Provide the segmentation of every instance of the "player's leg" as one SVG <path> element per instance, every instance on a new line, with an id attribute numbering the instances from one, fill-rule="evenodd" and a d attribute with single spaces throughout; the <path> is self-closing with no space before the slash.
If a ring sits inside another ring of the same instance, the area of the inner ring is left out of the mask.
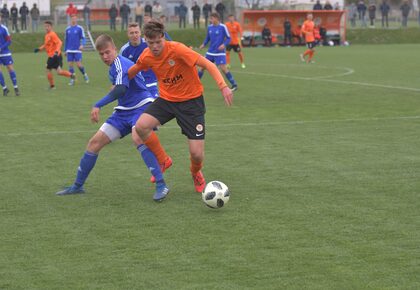
<path id="1" fill-rule="evenodd" d="M 74 57 L 74 53 L 67 53 L 67 60 L 70 74 L 74 75 L 75 71 L 74 70 L 74 63 L 75 65 Z M 73 78 L 71 78 L 68 84 L 68 85 L 73 86 L 75 83 L 75 79 Z"/>
<path id="2" fill-rule="evenodd" d="M 226 64 L 227 68 L 230 68 L 231 67 L 230 62 L 230 53 L 231 47 L 229 44 L 226 49 Z"/>
<path id="3" fill-rule="evenodd" d="M 226 63 L 224 56 L 219 56 L 217 62 L 217 64 L 220 69 L 225 75 L 231 84 L 231 90 L 233 91 L 237 90 L 238 87 L 236 82 L 233 77 L 233 76 L 229 70 L 227 68 L 225 63 Z"/>
<path id="4" fill-rule="evenodd" d="M 83 186 L 90 173 L 94 167 L 96 163 L 100 150 L 105 146 L 110 143 L 112 139 L 116 139 L 119 138 L 119 132 L 116 128 L 109 124 L 105 123 L 88 142 L 87 148 L 82 157 L 80 161 L 75 180 L 72 186 L 68 187 L 63 190 L 56 193 L 58 195 L 65 195 L 83 193 L 85 192 Z"/>
<path id="5" fill-rule="evenodd" d="M 49 87 L 50 90 L 55 88 L 54 78 L 52 72 L 52 68 L 53 70 L 55 66 L 53 58 L 49 57 L 47 61 L 46 71 L 47 79 L 49 83 L 50 86 Z"/>
<path id="6" fill-rule="evenodd" d="M 303 54 L 300 54 L 300 57 L 303 62 L 307 61 L 306 60 L 306 56 L 309 56 L 311 53 L 310 44 L 308 41 L 307 46 L 307 48 Z"/>
<path id="7" fill-rule="evenodd" d="M 85 68 L 82 63 L 82 53 L 78 53 L 77 56 L 77 61 L 76 63 L 79 70 L 82 74 L 86 83 L 90 82 L 89 81 L 89 78 L 86 72 Z"/>
<path id="8" fill-rule="evenodd" d="M 308 42 L 309 56 L 307 62 L 310 63 L 314 62 L 313 61 L 312 59 L 314 55 L 315 51 L 314 46 L 315 48 L 315 42 L 310 42 L 309 44 Z"/>
<path id="9" fill-rule="evenodd" d="M 2 68 L 3 66 L 0 62 L 0 85 L 2 86 L 3 92 L 3 96 L 7 96 L 9 92 L 10 92 L 5 83 L 4 77 L 2 72 Z M 2 58 L 0 58 L 0 61 L 2 61 Z"/>
<path id="10" fill-rule="evenodd" d="M 204 158 L 204 140 L 193 140 L 189 139 L 188 141 L 190 154 L 190 169 L 194 184 L 195 188 L 197 192 L 203 192 L 205 185 L 205 179 L 203 174 L 201 170 L 203 166 Z"/>
<path id="11" fill-rule="evenodd" d="M 9 73 L 10 78 L 12 81 L 14 87 L 15 95 L 18 96 L 20 95 L 20 92 L 18 88 L 17 82 L 17 78 L 16 73 L 14 69 L 13 62 L 13 60 L 10 56 L 9 64 L 7 65 L 7 69 Z"/>
<path id="12" fill-rule="evenodd" d="M 244 58 L 241 47 L 239 44 L 234 48 L 234 50 L 238 55 L 241 65 L 242 68 L 246 68 L 246 66 L 244 62 Z"/>

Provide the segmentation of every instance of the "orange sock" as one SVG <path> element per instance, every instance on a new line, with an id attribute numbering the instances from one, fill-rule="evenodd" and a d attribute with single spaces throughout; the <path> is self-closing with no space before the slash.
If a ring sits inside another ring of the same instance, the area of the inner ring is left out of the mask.
<path id="1" fill-rule="evenodd" d="M 243 63 L 244 61 L 244 60 L 242 52 L 239 52 L 238 54 L 240 62 Z"/>
<path id="2" fill-rule="evenodd" d="M 190 172 L 191 170 L 192 175 L 196 175 L 201 169 L 203 166 L 203 162 L 198 162 L 198 163 L 190 157 L 191 163 L 190 168 Z"/>
<path id="3" fill-rule="evenodd" d="M 304 52 L 303 56 L 305 56 L 311 53 L 311 51 L 312 50 L 308 49 Z"/>
<path id="4" fill-rule="evenodd" d="M 47 74 L 47 78 L 49 83 L 51 87 L 54 86 L 54 80 L 53 76 L 51 72 L 48 72 Z"/>
<path id="5" fill-rule="evenodd" d="M 64 70 L 60 70 L 58 73 L 59 75 L 69 77 L 71 76 L 71 73 L 68 71 Z"/>
<path id="6" fill-rule="evenodd" d="M 226 63 L 229 64 L 230 64 L 230 53 L 226 51 Z"/>
<path id="7" fill-rule="evenodd" d="M 144 143 L 155 155 L 157 159 L 159 164 L 163 164 L 168 157 L 164 149 L 161 144 L 159 139 L 155 133 L 155 132 L 152 131 L 152 132 L 148 138 L 144 142 Z"/>
<path id="8" fill-rule="evenodd" d="M 309 54 L 308 62 L 309 61 L 311 61 L 314 55 L 314 51 L 311 50 Z"/>

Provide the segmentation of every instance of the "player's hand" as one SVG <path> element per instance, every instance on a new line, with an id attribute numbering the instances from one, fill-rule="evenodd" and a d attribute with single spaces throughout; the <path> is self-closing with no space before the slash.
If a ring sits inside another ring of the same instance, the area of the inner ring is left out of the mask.
<path id="1" fill-rule="evenodd" d="M 84 46 L 82 45 L 80 45 L 79 50 L 83 50 L 84 48 Z"/>
<path id="2" fill-rule="evenodd" d="M 199 46 L 199 48 L 200 50 L 204 48 L 204 45 L 203 44 Z"/>
<path id="3" fill-rule="evenodd" d="M 37 53 L 41 50 L 39 48 L 35 48 L 34 51 L 34 53 Z"/>
<path id="4" fill-rule="evenodd" d="M 227 106 L 231 106 L 233 103 L 233 94 L 230 88 L 226 86 L 221 91 L 225 101 L 225 103 Z"/>
<path id="5" fill-rule="evenodd" d="M 94 107 L 93 107 L 91 111 L 91 122 L 93 123 L 97 123 L 99 122 L 100 108 Z"/>
<path id="6" fill-rule="evenodd" d="M 223 44 L 219 46 L 218 49 L 220 51 L 224 50 L 225 49 L 225 45 Z"/>

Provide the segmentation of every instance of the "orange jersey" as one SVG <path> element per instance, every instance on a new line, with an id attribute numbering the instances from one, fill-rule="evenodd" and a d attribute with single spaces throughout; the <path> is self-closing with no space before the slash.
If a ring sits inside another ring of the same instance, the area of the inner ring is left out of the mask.
<path id="1" fill-rule="evenodd" d="M 313 21 L 307 20 L 303 23 L 301 30 L 305 37 L 305 41 L 308 42 L 313 42 L 315 41 L 314 34 L 314 28 L 315 26 Z"/>
<path id="2" fill-rule="evenodd" d="M 229 44 L 232 45 L 238 45 L 239 43 L 239 41 L 242 35 L 242 29 L 240 25 L 237 21 L 231 22 L 229 21 L 225 23 L 226 26 L 230 35 L 231 39 Z"/>
<path id="3" fill-rule="evenodd" d="M 56 51 L 59 55 L 61 54 L 61 50 L 62 42 L 54 31 L 51 31 L 47 33 L 46 34 L 44 38 L 44 44 L 39 48 L 41 49 L 45 49 L 47 54 L 49 57 L 53 57 Z"/>
<path id="4" fill-rule="evenodd" d="M 135 65 L 136 69 L 143 70 L 152 69 L 158 79 L 159 93 L 161 98 L 171 102 L 180 102 L 196 98 L 203 94 L 203 87 L 199 78 L 196 67 L 197 61 L 201 55 L 181 43 L 173 41 L 166 41 L 162 53 L 157 57 L 152 54 L 149 48 L 146 48 L 138 59 Z"/>

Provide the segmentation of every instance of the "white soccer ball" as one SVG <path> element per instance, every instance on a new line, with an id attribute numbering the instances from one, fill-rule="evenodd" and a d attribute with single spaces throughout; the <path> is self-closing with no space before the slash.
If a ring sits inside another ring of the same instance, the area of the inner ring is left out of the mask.
<path id="1" fill-rule="evenodd" d="M 230 194 L 228 187 L 222 182 L 218 181 L 212 181 L 208 183 L 207 184 L 202 194 L 202 199 L 207 206 L 214 209 L 220 208 L 224 206 L 229 200 Z"/>
<path id="2" fill-rule="evenodd" d="M 328 42 L 329 47 L 330 46 L 334 46 L 334 42 L 331 40 L 329 41 Z"/>

